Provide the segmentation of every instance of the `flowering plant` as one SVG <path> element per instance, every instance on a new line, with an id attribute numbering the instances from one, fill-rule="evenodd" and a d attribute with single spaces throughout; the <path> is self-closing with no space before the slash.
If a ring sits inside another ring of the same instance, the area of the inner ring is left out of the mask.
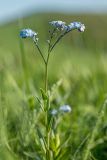
<path id="1" fill-rule="evenodd" d="M 80 22 L 73 22 L 68 25 L 65 24 L 67 23 L 60 21 L 53 21 L 48 23 L 52 26 L 52 30 L 50 31 L 49 32 L 49 39 L 47 40 L 48 46 L 48 52 L 46 58 L 44 55 L 39 46 L 39 41 L 37 32 L 34 31 L 30 29 L 24 29 L 20 31 L 20 37 L 22 38 L 26 38 L 30 37 L 33 41 L 43 61 L 45 69 L 45 80 L 44 89 L 41 89 L 42 100 L 38 98 L 39 104 L 40 102 L 41 109 L 44 115 L 44 134 L 42 134 L 42 132 L 39 126 L 40 125 L 36 125 L 36 130 L 39 138 L 40 150 L 42 157 L 40 155 L 38 159 L 47 160 L 51 160 L 55 159 L 56 160 L 60 159 L 62 152 L 62 146 L 65 144 L 61 144 L 61 141 L 59 133 L 57 132 L 57 128 L 59 116 L 60 113 L 64 113 L 61 115 L 63 116 L 63 114 L 68 113 L 72 110 L 70 106 L 65 104 L 61 106 L 57 109 L 52 109 L 51 106 L 51 92 L 48 87 L 48 65 L 50 57 L 51 54 L 56 45 L 64 36 L 75 29 L 76 29 L 81 32 L 83 32 L 85 29 L 85 25 Z"/>

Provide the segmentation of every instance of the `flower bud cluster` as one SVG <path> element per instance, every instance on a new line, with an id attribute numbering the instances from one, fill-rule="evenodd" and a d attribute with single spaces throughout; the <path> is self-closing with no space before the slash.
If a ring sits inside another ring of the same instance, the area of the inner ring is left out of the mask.
<path id="1" fill-rule="evenodd" d="M 30 29 L 24 29 L 20 31 L 20 37 L 23 38 L 27 38 L 28 37 L 33 38 L 37 36 L 37 33 Z"/>
<path id="2" fill-rule="evenodd" d="M 66 23 L 62 21 L 54 21 L 50 22 L 51 25 L 55 27 L 55 28 L 60 30 L 64 30 L 68 32 L 73 30 L 76 29 L 81 32 L 84 32 L 85 28 L 85 25 L 80 22 L 73 22 L 68 25 L 65 25 Z"/>
<path id="3" fill-rule="evenodd" d="M 76 29 L 81 32 L 84 32 L 85 28 L 85 25 L 80 22 L 74 22 L 70 23 L 67 27 L 67 30 L 70 31 L 74 30 L 75 29 Z"/>
<path id="4" fill-rule="evenodd" d="M 65 28 L 65 22 L 61 21 L 53 21 L 48 23 L 52 24 L 51 25 L 60 30 L 64 30 Z"/>

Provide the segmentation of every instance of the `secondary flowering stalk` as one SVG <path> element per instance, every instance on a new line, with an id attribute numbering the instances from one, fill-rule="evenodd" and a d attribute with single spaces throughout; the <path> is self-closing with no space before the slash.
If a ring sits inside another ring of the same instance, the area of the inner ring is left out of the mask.
<path id="1" fill-rule="evenodd" d="M 72 30 L 76 29 L 81 32 L 84 32 L 85 28 L 85 25 L 80 22 L 73 22 L 66 26 L 65 23 L 66 22 L 59 21 L 58 20 L 56 24 L 56 21 L 53 21 L 49 23 L 54 27 L 54 28 L 59 29 L 59 28 L 63 30 L 65 32 L 61 33 L 61 34 L 57 39 L 51 47 L 50 49 L 50 53 L 56 45 L 65 35 L 71 31 L 74 31 Z"/>
<path id="2" fill-rule="evenodd" d="M 34 42 L 42 58 L 45 64 L 46 64 L 46 60 L 45 59 L 39 46 L 35 40 L 34 41 Z"/>
<path id="3" fill-rule="evenodd" d="M 23 38 L 28 38 L 28 37 L 33 39 L 34 42 L 42 58 L 44 62 L 45 64 L 46 62 L 46 61 L 44 57 L 40 48 L 39 47 L 38 42 L 38 38 L 37 35 L 39 34 L 34 31 L 28 28 L 29 29 L 24 29 L 20 31 L 20 37 Z"/>

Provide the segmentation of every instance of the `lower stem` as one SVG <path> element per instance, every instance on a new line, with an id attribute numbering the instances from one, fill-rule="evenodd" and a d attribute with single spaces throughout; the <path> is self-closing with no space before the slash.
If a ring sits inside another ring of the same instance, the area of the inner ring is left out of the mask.
<path id="1" fill-rule="evenodd" d="M 47 132 L 46 135 L 47 146 L 46 155 L 46 160 L 51 160 L 50 153 L 50 135 L 49 131 L 45 131 Z"/>
<path id="2" fill-rule="evenodd" d="M 45 91 L 47 94 L 48 86 L 48 64 L 46 62 L 45 67 Z"/>
<path id="3" fill-rule="evenodd" d="M 51 160 L 50 151 L 50 132 L 48 127 L 49 123 L 49 118 L 48 120 L 49 114 L 48 116 L 49 112 L 49 110 L 50 102 L 48 98 L 46 105 L 47 105 L 46 108 L 47 108 L 45 113 L 46 119 L 46 141 L 47 145 L 46 156 L 46 160 Z M 50 55 L 50 51 L 48 49 L 48 54 L 45 65 L 45 92 L 47 95 L 48 87 L 48 64 Z"/>

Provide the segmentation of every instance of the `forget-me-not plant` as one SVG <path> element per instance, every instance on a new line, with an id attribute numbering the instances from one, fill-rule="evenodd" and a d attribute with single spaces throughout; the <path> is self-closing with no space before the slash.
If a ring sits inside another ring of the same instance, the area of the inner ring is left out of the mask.
<path id="1" fill-rule="evenodd" d="M 58 20 L 59 21 L 55 21 L 49 22 L 52 28 L 49 32 L 49 39 L 47 40 L 48 46 L 48 51 L 46 57 L 43 53 L 39 45 L 39 42 L 38 33 L 30 29 L 22 29 L 20 32 L 20 37 L 25 39 L 26 38 L 31 38 L 33 41 L 43 61 L 45 69 L 45 82 L 44 89 L 41 89 L 42 101 L 40 105 L 41 105 L 42 110 L 45 115 L 45 120 L 44 118 L 45 124 L 44 126 L 45 130 L 45 135 L 42 134 L 40 128 L 37 129 L 37 132 L 40 139 L 41 149 L 43 152 L 44 158 L 45 156 L 44 160 L 50 160 L 57 159 L 60 154 L 61 151 L 60 146 L 61 146 L 60 141 L 60 137 L 53 126 L 55 126 L 55 117 L 60 113 L 67 113 L 72 111 L 72 109 L 69 105 L 65 105 L 61 106 L 57 109 L 53 109 L 51 108 L 50 97 L 51 92 L 49 91 L 48 84 L 48 65 L 51 53 L 60 40 L 67 34 L 75 29 L 76 29 L 81 32 L 84 32 L 85 28 L 85 25 L 80 22 L 73 22 L 67 25 L 65 22 Z"/>

